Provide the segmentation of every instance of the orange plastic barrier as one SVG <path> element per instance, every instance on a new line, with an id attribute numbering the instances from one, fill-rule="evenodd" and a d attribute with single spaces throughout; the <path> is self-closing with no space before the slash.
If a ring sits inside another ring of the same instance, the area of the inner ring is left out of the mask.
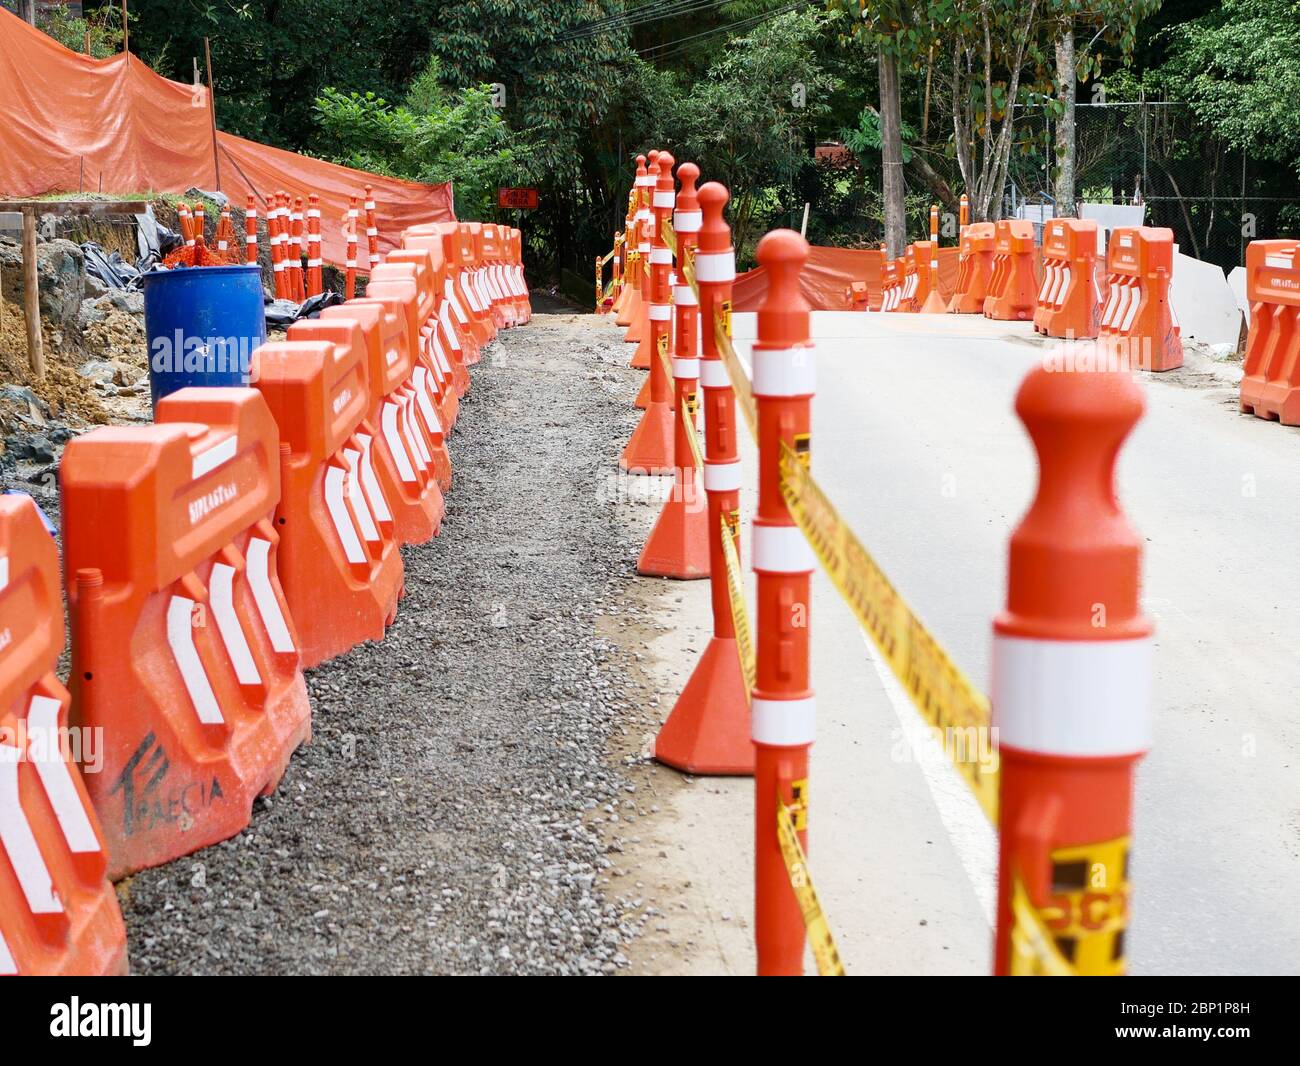
<path id="1" fill-rule="evenodd" d="M 1246 254 L 1247 292 L 1251 307 L 1251 318 L 1244 359 L 1244 372 L 1240 394 L 1240 409 L 1261 418 L 1276 420 L 1285 425 L 1300 425 L 1300 242 L 1293 240 L 1251 241 Z"/>
<path id="2" fill-rule="evenodd" d="M 903 259 L 885 259 L 882 268 L 882 293 L 880 311 L 885 312 L 890 312 L 898 310 L 902 299 L 903 285 Z"/>
<path id="3" fill-rule="evenodd" d="M 427 270 L 434 290 L 433 301 L 442 330 L 444 342 L 453 358 L 453 373 L 459 395 L 464 395 L 471 383 L 466 368 L 480 360 L 480 347 L 465 311 L 460 305 L 455 293 L 452 264 L 447 259 L 440 239 L 426 240 L 424 247 L 407 246 L 404 239 L 403 248 L 389 252 L 384 265 L 415 264 L 420 273 Z"/>
<path id="4" fill-rule="evenodd" d="M 427 365 L 417 354 L 420 344 L 418 333 L 412 338 L 408 301 L 393 295 L 368 297 L 364 299 L 351 301 L 342 306 L 347 309 L 370 304 L 384 310 L 382 343 L 388 363 L 403 359 L 412 368 L 406 381 L 414 402 L 409 422 L 416 431 L 416 442 L 423 441 L 426 460 L 442 492 L 450 490 L 452 479 L 452 467 L 446 443 L 445 421 L 439 411 L 439 396 Z"/>
<path id="5" fill-rule="evenodd" d="M 993 272 L 983 310 L 984 316 L 996 320 L 1030 320 L 1033 316 L 1038 288 L 1035 271 L 1035 245 L 1033 222 L 1021 219 L 1003 220 L 995 224 Z"/>
<path id="6" fill-rule="evenodd" d="M 102 731 L 102 771 L 86 775 L 86 788 L 99 814 L 108 845 L 110 878 L 165 862 L 232 836 L 248 824 L 253 800 L 275 788 L 294 749 L 310 737 L 310 710 L 293 623 L 279 579 L 281 539 L 270 518 L 281 499 L 276 425 L 262 395 L 250 388 L 180 389 L 157 405 L 156 426 L 99 428 L 68 443 L 61 468 L 63 540 L 72 644 L 71 682 L 75 725 Z"/>
<path id="7" fill-rule="evenodd" d="M 81 756 L 92 768 L 99 749 L 99 738 L 68 729 L 69 695 L 54 673 L 65 639 L 57 547 L 30 498 L 15 495 L 0 497 L 0 873 L 0 975 L 113 975 L 127 972 L 126 934 L 116 896 L 107 876 L 107 849 L 76 760 Z"/>
<path id="8" fill-rule="evenodd" d="M 442 428 L 449 434 L 458 417 L 459 400 L 451 380 L 450 367 L 432 326 L 423 321 L 419 304 L 419 294 L 416 282 L 410 278 L 391 278 L 387 280 L 370 282 L 367 286 L 367 299 L 395 298 L 399 301 L 407 326 L 407 336 L 412 339 L 415 362 L 414 377 L 417 389 L 425 389 L 439 410 Z"/>
<path id="9" fill-rule="evenodd" d="M 434 253 L 427 249 L 394 251 L 371 273 L 372 283 L 406 280 L 415 283 L 417 315 L 422 331 L 426 337 L 426 351 L 446 387 L 457 400 L 469 390 L 469 378 L 459 333 L 455 330 L 450 309 L 442 295 L 443 273 L 441 255 L 435 260 Z"/>
<path id="10" fill-rule="evenodd" d="M 949 305 L 949 313 L 966 314 L 982 314 L 985 300 L 992 280 L 995 239 L 995 227 L 994 223 L 972 223 L 964 228 L 960 244 L 958 274 L 954 293 Z"/>
<path id="11" fill-rule="evenodd" d="M 404 574 L 397 542 L 376 517 L 375 476 L 358 433 L 374 436 L 363 420 L 370 403 L 365 349 L 322 342 L 285 342 L 263 345 L 253 354 L 257 384 L 278 424 L 283 495 L 276 517 L 282 540 L 279 567 L 289 606 L 298 624 L 304 665 L 310 667 L 334 657 L 367 640 L 380 640 L 395 616 Z"/>
<path id="12" fill-rule="evenodd" d="M 470 271 L 473 260 L 472 245 L 467 231 L 459 223 L 443 223 L 425 227 L 414 227 L 403 234 L 402 248 L 416 250 L 441 248 L 447 268 L 444 284 L 444 296 L 451 304 L 453 313 L 462 328 L 462 338 L 466 341 L 466 361 L 470 366 L 480 361 L 482 349 L 496 336 L 489 310 L 481 305 L 476 291 L 470 280 Z"/>
<path id="13" fill-rule="evenodd" d="M 917 313 L 920 306 L 916 298 L 920 282 L 916 249 L 914 243 L 906 248 L 903 257 L 899 260 L 901 284 L 894 307 L 890 310 L 901 313 Z"/>
<path id="14" fill-rule="evenodd" d="M 324 309 L 319 319 L 305 319 L 291 325 L 287 333 L 288 341 L 324 341 L 365 350 L 370 394 L 366 417 L 356 433 L 364 451 L 360 465 L 362 479 L 369 481 L 367 495 L 381 528 L 390 526 L 399 543 L 424 543 L 437 534 L 446 505 L 430 463 L 427 447 L 413 427 L 415 397 L 407 381 L 410 375 L 409 358 L 400 347 L 384 349 L 384 309 L 372 304 L 364 306 L 343 305 Z M 385 356 L 391 352 L 394 358 L 390 365 Z"/>
<path id="15" fill-rule="evenodd" d="M 1052 337 L 1074 339 L 1090 339 L 1098 336 L 1100 316 L 1100 293 L 1096 279 L 1097 222 L 1089 219 L 1055 218 L 1046 223 L 1043 242 L 1043 277 L 1033 321 L 1035 330 Z"/>
<path id="16" fill-rule="evenodd" d="M 845 297 L 851 308 L 856 311 L 869 311 L 871 299 L 867 283 L 859 281 L 852 281 L 846 289 Z"/>
<path id="17" fill-rule="evenodd" d="M 1180 332 L 1169 301 L 1169 286 L 1172 278 L 1174 243 L 1171 228 L 1125 227 L 1112 230 L 1107 259 L 1108 297 L 1100 319 L 1100 336 L 1134 367 L 1151 371 L 1165 371 L 1182 367 L 1183 358 Z"/>
<path id="18" fill-rule="evenodd" d="M 512 286 L 519 305 L 522 323 L 530 322 L 532 314 L 531 300 L 523 263 L 523 251 L 522 232 L 516 227 L 509 231 L 511 235 L 510 248 L 511 248 L 510 271 Z"/>

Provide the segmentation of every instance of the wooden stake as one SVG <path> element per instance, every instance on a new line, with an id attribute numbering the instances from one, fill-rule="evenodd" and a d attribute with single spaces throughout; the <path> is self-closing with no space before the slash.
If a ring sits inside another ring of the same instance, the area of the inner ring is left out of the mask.
<path id="1" fill-rule="evenodd" d="M 204 37 L 204 43 L 209 99 L 209 107 L 215 177 L 217 191 L 221 191 L 221 175 L 218 144 L 215 102 L 215 87 L 213 79 L 209 37 Z"/>
<path id="2" fill-rule="evenodd" d="M 23 210 L 22 252 L 24 279 L 24 308 L 26 323 L 29 367 L 36 382 L 44 382 L 45 368 L 39 305 L 39 281 L 36 248 L 36 217 L 34 208 Z"/>

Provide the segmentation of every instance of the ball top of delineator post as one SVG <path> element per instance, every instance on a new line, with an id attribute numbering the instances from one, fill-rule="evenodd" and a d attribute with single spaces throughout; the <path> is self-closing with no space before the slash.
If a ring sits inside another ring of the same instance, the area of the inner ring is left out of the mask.
<path id="1" fill-rule="evenodd" d="M 1038 454 L 1039 480 L 1033 503 L 1010 539 L 1007 610 L 997 621 L 1002 632 L 1048 639 L 1105 641 L 1145 636 L 1152 629 L 1139 604 L 1141 543 L 1118 502 L 1114 486 L 1118 452 L 1146 407 L 1140 387 L 1126 369 L 1056 366 L 1044 364 L 1029 372 L 1017 395 L 1016 408 Z"/>
<path id="2" fill-rule="evenodd" d="M 719 182 L 709 182 L 699 188 L 697 195 L 702 213 L 702 221 L 698 240 L 700 252 L 725 252 L 731 247 L 730 230 L 723 216 L 724 209 L 729 199 L 729 190 Z"/>
<path id="3" fill-rule="evenodd" d="M 666 189 L 670 190 L 674 187 L 673 174 L 673 168 L 676 162 L 674 157 L 667 151 L 660 153 L 656 162 L 658 170 L 657 187 L 661 190 Z"/>
<path id="4" fill-rule="evenodd" d="M 677 206 L 679 210 L 699 210 L 699 204 L 696 184 L 700 175 L 699 166 L 689 161 L 681 164 L 677 169 L 677 178 L 681 184 L 677 197 Z"/>
<path id="5" fill-rule="evenodd" d="M 647 160 L 645 154 L 638 154 L 636 157 L 636 170 L 637 174 L 644 174 L 646 171 L 646 166 Z"/>
<path id="6" fill-rule="evenodd" d="M 809 254 L 809 244 L 796 232 L 787 228 L 768 232 L 759 242 L 756 251 L 756 259 L 765 270 L 769 288 L 758 312 L 758 342 L 765 345 L 795 345 L 806 343 L 809 338 L 809 305 L 803 295 L 800 284 L 800 274 Z"/>

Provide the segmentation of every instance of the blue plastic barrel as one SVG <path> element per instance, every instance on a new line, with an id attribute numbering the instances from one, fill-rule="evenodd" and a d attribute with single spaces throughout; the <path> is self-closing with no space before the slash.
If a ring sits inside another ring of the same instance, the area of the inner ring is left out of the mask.
<path id="1" fill-rule="evenodd" d="M 177 390 L 189 386 L 240 386 L 248 384 L 251 354 L 266 338 L 261 268 L 251 265 L 170 269 L 143 275 L 145 322 L 149 356 L 149 372 L 152 403 Z"/>

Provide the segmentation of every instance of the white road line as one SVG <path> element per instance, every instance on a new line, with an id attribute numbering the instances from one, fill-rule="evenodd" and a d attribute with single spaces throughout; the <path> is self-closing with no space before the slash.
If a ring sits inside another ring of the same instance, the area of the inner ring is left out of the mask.
<path id="1" fill-rule="evenodd" d="M 941 820 L 990 928 L 994 925 L 996 908 L 997 834 L 968 788 L 952 766 L 947 756 L 886 663 L 881 659 L 866 633 L 860 631 L 868 657 L 876 671 L 905 737 L 909 741 L 912 757 L 919 765 Z"/>

